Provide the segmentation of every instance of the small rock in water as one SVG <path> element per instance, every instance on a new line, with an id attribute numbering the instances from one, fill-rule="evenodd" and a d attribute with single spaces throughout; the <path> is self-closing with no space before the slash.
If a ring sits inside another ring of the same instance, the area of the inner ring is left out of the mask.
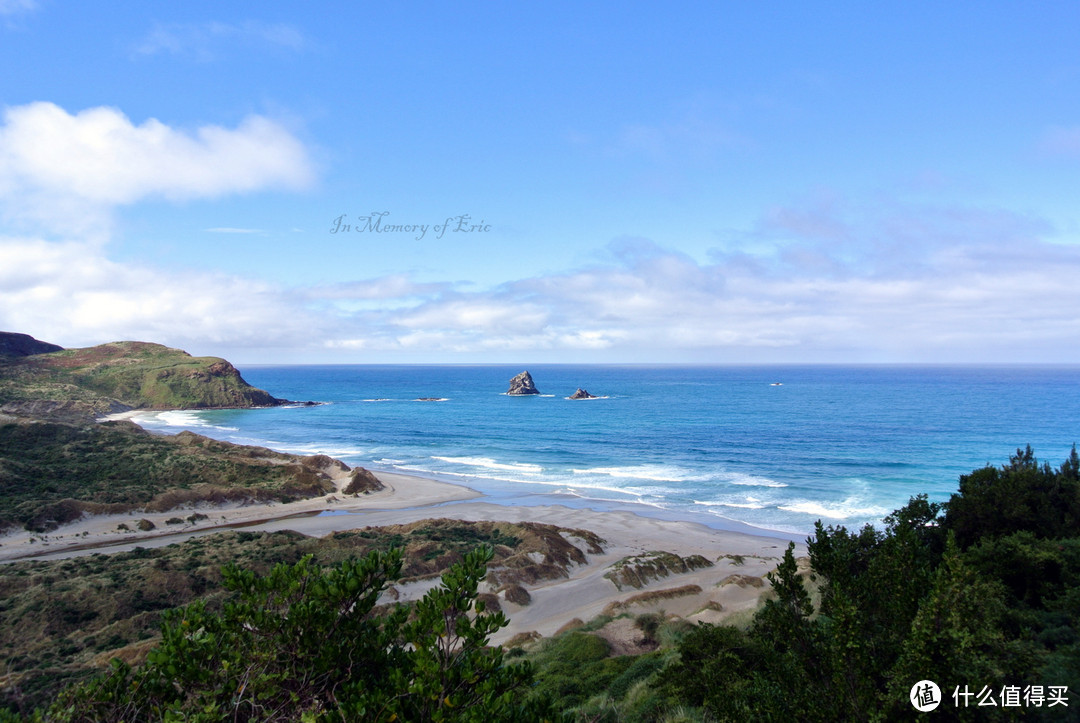
<path id="1" fill-rule="evenodd" d="M 510 380 L 510 387 L 507 393 L 509 395 L 534 395 L 539 393 L 534 384 L 532 377 L 528 371 L 524 371 Z"/>
<path id="2" fill-rule="evenodd" d="M 597 398 L 596 396 L 591 394 L 586 390 L 582 388 L 578 388 L 574 394 L 568 398 L 573 400 L 582 399 L 593 399 Z"/>

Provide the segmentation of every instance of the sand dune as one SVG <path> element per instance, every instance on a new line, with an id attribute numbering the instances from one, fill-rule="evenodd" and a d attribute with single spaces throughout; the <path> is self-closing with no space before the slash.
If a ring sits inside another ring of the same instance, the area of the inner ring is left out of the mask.
<path id="1" fill-rule="evenodd" d="M 761 580 L 780 560 L 789 541 L 782 535 L 773 536 L 715 529 L 691 522 L 659 520 L 624 511 L 601 511 L 556 505 L 512 506 L 491 503 L 467 487 L 408 475 L 380 472 L 378 476 L 387 489 L 361 496 L 332 495 L 286 504 L 204 506 L 153 514 L 139 513 L 88 517 L 46 535 L 17 531 L 0 538 L 0 562 L 27 558 L 48 559 L 163 545 L 233 527 L 267 531 L 289 529 L 313 536 L 323 536 L 336 531 L 437 518 L 468 520 L 530 521 L 592 531 L 606 540 L 603 554 L 586 554 L 587 562 L 569 569 L 569 577 L 528 587 L 532 600 L 525 607 L 502 600 L 500 604 L 512 623 L 492 639 L 501 643 L 520 633 L 533 631 L 547 637 L 575 618 L 586 621 L 607 611 L 631 613 L 659 612 L 712 622 L 748 614 L 769 586 Z M 683 558 L 699 554 L 713 565 L 652 580 L 640 588 L 625 586 L 621 590 L 605 576 L 620 559 L 655 551 L 668 552 Z M 145 518 L 155 525 L 153 530 L 139 531 L 136 524 Z M 189 522 L 185 519 L 196 512 L 207 517 Z M 797 545 L 796 556 L 805 556 L 805 545 Z M 339 481 L 339 492 L 348 481 L 344 474 Z M 179 517 L 183 524 L 166 524 Z"/>

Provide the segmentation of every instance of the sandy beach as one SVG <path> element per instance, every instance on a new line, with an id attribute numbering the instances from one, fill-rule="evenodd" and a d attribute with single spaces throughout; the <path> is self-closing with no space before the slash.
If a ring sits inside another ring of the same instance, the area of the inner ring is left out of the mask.
<path id="1" fill-rule="evenodd" d="M 386 489 L 365 495 L 347 496 L 340 493 L 348 477 L 338 478 L 339 493 L 286 504 L 205 505 L 152 514 L 136 513 L 87 517 L 45 535 L 16 530 L 0 538 L 0 563 L 23 559 L 51 559 L 165 545 L 231 528 L 268 531 L 288 529 L 312 536 L 324 536 L 336 531 L 438 518 L 480 521 L 537 522 L 590 531 L 605 539 L 603 554 L 586 554 L 587 563 L 570 568 L 568 577 L 529 587 L 531 602 L 526 606 L 500 601 L 511 624 L 494 636 L 493 642 L 503 642 L 523 632 L 549 636 L 574 619 L 587 621 L 601 614 L 660 612 L 693 620 L 714 622 L 748 616 L 768 587 L 764 577 L 780 560 L 791 536 L 760 534 L 717 529 L 693 522 L 655 519 L 626 511 L 599 510 L 554 504 L 522 505 L 494 504 L 469 487 L 404 474 L 376 472 Z M 653 580 L 640 588 L 618 587 L 605 576 L 617 561 L 658 550 L 683 557 L 700 554 L 714 565 Z M 425 585 L 402 590 L 406 597 L 422 594 Z M 137 524 L 144 519 L 153 524 L 153 529 L 140 531 Z M 805 545 L 796 543 L 796 556 L 805 556 Z"/>

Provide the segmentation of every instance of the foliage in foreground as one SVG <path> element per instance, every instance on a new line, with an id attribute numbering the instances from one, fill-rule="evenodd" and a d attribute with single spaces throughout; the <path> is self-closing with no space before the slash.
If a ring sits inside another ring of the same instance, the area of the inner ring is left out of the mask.
<path id="1" fill-rule="evenodd" d="M 479 547 L 443 575 L 442 582 L 413 607 L 377 608 L 376 601 L 388 582 L 400 576 L 400 551 L 373 552 L 361 560 L 348 560 L 326 572 L 307 557 L 294 565 L 281 564 L 262 577 L 234 566 L 224 570 L 225 586 L 238 596 L 216 614 L 199 601 L 165 616 L 161 643 L 138 670 L 114 660 L 111 672 L 66 692 L 43 718 L 49 721 L 132 721 L 136 720 L 237 721 L 521 721 L 542 720 L 546 705 L 524 701 L 517 691 L 530 683 L 533 674 L 529 664 L 505 665 L 501 649 L 485 647 L 490 634 L 507 623 L 503 614 L 486 612 L 476 593 L 493 550 Z"/>
<path id="2" fill-rule="evenodd" d="M 114 656 L 134 665 L 145 659 L 148 650 L 157 643 L 163 613 L 201 599 L 210 610 L 220 610 L 231 594 L 222 588 L 222 566 L 230 562 L 258 574 L 267 574 L 278 563 L 295 564 L 309 553 L 322 568 L 336 567 L 345 559 L 364 557 L 373 550 L 401 549 L 403 583 L 429 579 L 433 585 L 449 567 L 478 545 L 490 545 L 494 551 L 486 582 L 488 587 L 505 584 L 508 575 L 532 581 L 564 577 L 566 567 L 559 560 L 573 557 L 565 537 L 591 544 L 588 532 L 534 523 L 502 523 L 428 519 L 411 523 L 337 532 L 324 537 L 310 537 L 294 532 L 221 531 L 160 547 L 55 560 L 22 561 L 0 565 L 0 707 L 25 712 L 50 703 L 63 688 L 96 674 Z M 479 597 L 491 606 L 495 596 L 487 591 Z M 393 598 L 397 590 L 390 587 L 386 596 Z"/>
<path id="3" fill-rule="evenodd" d="M 1038 463 L 1029 449 L 1020 451 L 1001 469 L 986 468 L 961 477 L 959 492 L 944 506 L 919 496 L 887 518 L 884 532 L 867 526 L 858 532 L 819 525 L 807 545 L 822 597 L 816 609 L 796 572 L 790 549 L 772 578 L 776 599 L 766 602 L 747 631 L 702 625 L 680 644 L 680 662 L 665 671 L 661 679 L 674 700 L 697 706 L 718 720 L 904 720 L 915 714 L 907 695 L 919 680 L 935 680 L 942 690 L 944 716 L 962 720 L 1060 720 L 1074 714 L 1080 684 L 1080 532 L 1075 523 L 1080 497 L 1080 465 L 1075 451 L 1057 471 Z M 1070 706 L 1002 706 L 1000 693 L 1007 685 L 1021 691 L 1027 686 L 1068 686 Z M 995 707 L 957 704 L 951 693 L 966 686 L 977 693 L 987 686 L 998 703 Z"/>
<path id="4" fill-rule="evenodd" d="M 775 595 L 761 607 L 746 630 L 728 625 L 700 625 L 681 631 L 676 646 L 620 663 L 597 653 L 575 632 L 541 645 L 530 656 L 537 664 L 538 691 L 556 698 L 579 721 L 619 723 L 693 721 L 853 721 L 909 720 L 918 715 L 908 700 L 912 684 L 924 679 L 937 681 L 944 699 L 935 716 L 956 720 L 1070 720 L 1077 715 L 1080 674 L 1080 462 L 1075 452 L 1058 470 L 1037 462 L 1030 449 L 1018 451 L 1004 467 L 980 469 L 961 478 L 958 492 L 945 504 L 932 503 L 920 495 L 888 517 L 883 531 L 869 525 L 857 531 L 819 525 L 807 544 L 817 588 L 813 596 L 800 578 L 791 547 L 770 579 Z M 1067 686 L 1067 705 L 1024 704 L 1025 686 Z M 993 691 L 997 706 L 957 705 L 951 693 L 966 686 L 976 695 L 985 687 Z M 1020 706 L 1001 706 L 1001 692 L 1007 685 L 1020 692 Z"/>

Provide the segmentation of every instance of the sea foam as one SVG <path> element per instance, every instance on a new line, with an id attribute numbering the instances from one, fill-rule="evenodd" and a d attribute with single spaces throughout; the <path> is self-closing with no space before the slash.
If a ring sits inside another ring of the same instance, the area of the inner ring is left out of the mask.
<path id="1" fill-rule="evenodd" d="M 849 499 L 841 503 L 829 504 L 806 500 L 799 500 L 788 504 L 778 505 L 778 509 L 790 512 L 804 514 L 814 517 L 823 517 L 837 520 L 881 517 L 889 513 L 888 508 L 877 506 L 868 506 Z"/>
<path id="2" fill-rule="evenodd" d="M 538 464 L 516 463 L 502 463 L 490 458 L 482 457 L 463 457 L 433 456 L 432 459 L 448 463 L 466 465 L 485 469 L 513 471 L 531 475 L 538 475 L 542 473 L 544 468 Z"/>

